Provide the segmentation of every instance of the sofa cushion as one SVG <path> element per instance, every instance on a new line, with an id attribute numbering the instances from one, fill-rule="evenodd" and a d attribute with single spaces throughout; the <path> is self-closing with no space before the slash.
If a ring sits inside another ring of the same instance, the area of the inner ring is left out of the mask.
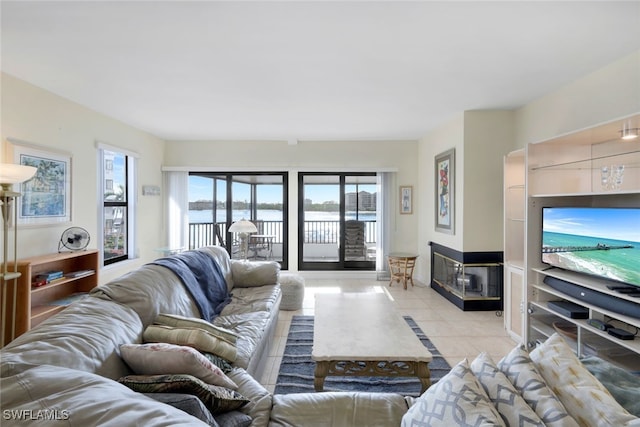
<path id="1" fill-rule="evenodd" d="M 243 368 L 235 368 L 227 374 L 238 386 L 237 391 L 248 399 L 249 403 L 238 410 L 251 417 L 253 421 L 252 425 L 256 427 L 268 425 L 272 406 L 272 394 L 262 385 L 257 381 Z"/>
<path id="2" fill-rule="evenodd" d="M 256 261 L 248 262 L 235 260 L 231 260 L 231 267 L 234 283 L 234 288 L 247 287 L 256 287 L 266 285 L 273 285 L 277 283 L 280 270 L 280 263 L 273 261 Z"/>
<path id="3" fill-rule="evenodd" d="M 279 285 L 267 285 L 263 286 L 250 288 L 235 288 L 232 293 L 232 302 L 226 306 L 221 313 L 221 317 L 234 314 L 239 314 L 263 311 L 272 311 L 280 295 L 281 291 Z"/>
<path id="4" fill-rule="evenodd" d="M 57 315 L 52 317 L 16 339 L 2 349 L 2 377 L 13 374 L 35 366 L 46 364 L 77 369 L 82 371 L 93 372 L 112 379 L 116 379 L 132 372 L 119 355 L 120 344 L 139 342 L 143 329 L 140 318 L 131 308 L 109 301 L 93 297 L 87 297 L 71 305 Z"/>
<path id="5" fill-rule="evenodd" d="M 136 374 L 190 374 L 208 383 L 234 389 L 237 388 L 236 384 L 227 377 L 221 369 L 216 366 L 197 350 L 191 347 L 164 343 L 151 343 L 147 344 L 125 344 L 120 347 L 122 357 Z"/>
<path id="6" fill-rule="evenodd" d="M 93 289 L 90 294 L 105 299 L 114 301 L 131 308 L 138 314 L 144 327 L 150 325 L 160 313 L 170 313 L 195 318 L 200 317 L 200 313 L 189 293 L 178 277 L 173 272 L 162 266 L 147 264 L 120 277 Z"/>
<path id="7" fill-rule="evenodd" d="M 33 426 L 39 423 L 30 418 L 40 415 L 56 417 L 59 421 L 55 423 L 42 423 L 42 419 L 38 420 L 41 425 L 64 425 L 88 427 L 120 427 L 137 424 L 139 420 L 144 420 L 144 427 L 189 426 L 208 426 L 204 422 L 174 407 L 155 401 L 144 395 L 133 391 L 115 381 L 90 373 L 77 370 L 46 365 L 42 365 L 2 379 L 2 406 L 3 414 L 16 415 L 9 423 L 5 418 L 6 425 L 17 426 Z M 24 416 L 22 422 L 16 418 L 20 415 Z"/>
<path id="8" fill-rule="evenodd" d="M 198 350 L 215 354 L 232 362 L 236 359 L 237 351 L 236 346 L 224 340 L 219 338 L 200 328 L 186 328 L 172 327 L 160 325 L 150 325 L 144 331 L 143 336 L 144 342 L 162 342 L 193 347 Z"/>
<path id="9" fill-rule="evenodd" d="M 547 385 L 530 358 L 529 353 L 520 346 L 517 346 L 507 355 L 498 362 L 499 368 L 520 393 L 529 406 L 533 408 L 537 414 L 548 427 L 578 427 L 577 422 L 570 416 L 561 402 Z"/>
<path id="10" fill-rule="evenodd" d="M 197 396 L 213 414 L 226 412 L 240 408 L 250 402 L 246 398 L 236 391 L 222 387 L 208 384 L 200 380 L 193 376 L 180 374 L 181 375 L 131 375 L 120 378 L 118 381 L 135 391 L 142 393 L 182 393 L 191 394 Z"/>
<path id="11" fill-rule="evenodd" d="M 524 400 L 519 393 L 507 378 L 498 368 L 490 356 L 485 351 L 474 359 L 470 366 L 472 371 L 489 398 L 496 408 L 507 425 L 514 426 L 519 426 L 544 427 L 544 423 L 533 410 Z"/>
<path id="12" fill-rule="evenodd" d="M 248 366 L 259 344 L 264 338 L 266 330 L 271 318 L 270 312 L 259 311 L 239 314 L 227 315 L 222 315 L 216 318 L 214 322 L 215 324 L 224 328 L 230 329 L 237 333 L 239 337 L 237 345 L 237 355 L 233 365 L 247 369 Z"/>
<path id="13" fill-rule="evenodd" d="M 401 395 L 390 393 L 372 393 L 364 392 L 335 392 L 290 394 L 273 396 L 273 405 L 269 427 L 333 426 L 365 427 L 378 426 L 398 426 L 407 409 L 406 403 Z"/>
<path id="14" fill-rule="evenodd" d="M 164 325 L 174 327 L 200 328 L 221 339 L 223 339 L 233 344 L 237 342 L 238 336 L 234 332 L 217 326 L 201 318 L 189 318 L 172 314 L 162 313 L 155 319 L 154 324 Z"/>
<path id="15" fill-rule="evenodd" d="M 530 357 L 547 383 L 555 392 L 573 418 L 577 420 L 580 425 L 592 427 L 623 426 L 637 418 L 628 413 L 613 397 L 608 391 L 581 363 L 573 351 L 561 336 L 555 333 L 530 353 Z"/>
<path id="16" fill-rule="evenodd" d="M 456 425 L 491 426 L 506 426 L 498 412 L 492 404 L 469 367 L 468 361 L 465 359 L 459 363 L 446 375 L 424 392 L 402 418 L 401 427 L 422 426 L 438 427 L 439 426 L 448 427 Z"/>

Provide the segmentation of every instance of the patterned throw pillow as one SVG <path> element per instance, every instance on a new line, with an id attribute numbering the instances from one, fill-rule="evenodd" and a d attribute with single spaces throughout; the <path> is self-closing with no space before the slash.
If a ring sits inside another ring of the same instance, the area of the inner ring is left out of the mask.
<path id="1" fill-rule="evenodd" d="M 159 374 L 190 374 L 208 383 L 234 389 L 238 387 L 221 369 L 216 366 L 197 350 L 191 347 L 164 343 L 151 343 L 147 344 L 125 344 L 120 346 L 121 355 L 123 359 L 135 373 L 152 375 Z"/>
<path id="2" fill-rule="evenodd" d="M 143 340 L 148 343 L 151 342 L 164 342 L 179 345 L 189 346 L 203 352 L 207 352 L 215 354 L 231 362 L 235 362 L 237 355 L 237 350 L 236 346 L 211 334 L 203 329 L 197 328 L 174 327 L 159 325 L 149 325 L 143 333 Z"/>
<path id="3" fill-rule="evenodd" d="M 567 410 L 581 425 L 590 427 L 623 426 L 629 422 L 638 418 L 628 413 L 612 396 L 609 392 L 581 363 L 573 351 L 561 336 L 556 333 L 531 352 L 530 357 L 546 381 L 552 388 L 564 405 Z"/>
<path id="4" fill-rule="evenodd" d="M 551 427 L 578 427 L 577 423 L 568 413 L 560 401 L 546 384 L 543 378 L 539 373 L 531 360 L 527 351 L 519 346 L 514 349 L 497 364 L 499 368 L 520 393 L 528 405 L 535 410 L 536 414 L 540 417 L 546 426 Z"/>
<path id="5" fill-rule="evenodd" d="M 509 426 L 529 426 L 544 427 L 544 424 L 533 410 L 528 405 L 508 379 L 497 367 L 495 363 L 487 353 L 483 351 L 471 364 L 471 369 L 474 374 L 505 422 Z"/>
<path id="6" fill-rule="evenodd" d="M 238 335 L 227 329 L 215 325 L 203 319 L 186 317 L 172 314 L 159 314 L 153 323 L 172 327 L 193 328 L 198 328 L 203 329 L 218 338 L 225 340 L 234 345 L 237 343 Z"/>
<path id="7" fill-rule="evenodd" d="M 223 358 L 214 354 L 205 352 L 200 353 L 216 366 L 222 370 L 226 375 L 233 370 L 233 366 L 229 362 Z"/>
<path id="8" fill-rule="evenodd" d="M 436 427 L 465 426 L 505 426 L 499 414 L 482 389 L 469 367 L 468 361 L 465 359 L 459 363 L 446 375 L 421 395 L 403 417 L 401 427 L 424 426 Z"/>
<path id="9" fill-rule="evenodd" d="M 196 395 L 214 415 L 238 409 L 249 403 L 249 400 L 239 393 L 233 390 L 218 386 L 207 384 L 195 377 L 190 375 L 131 375 L 120 378 L 118 381 L 133 390 L 142 393 L 182 393 Z"/>

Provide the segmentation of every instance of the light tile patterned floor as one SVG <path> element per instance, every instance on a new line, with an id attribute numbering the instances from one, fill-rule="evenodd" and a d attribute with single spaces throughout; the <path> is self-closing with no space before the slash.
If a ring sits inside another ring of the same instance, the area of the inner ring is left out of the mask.
<path id="1" fill-rule="evenodd" d="M 295 311 L 280 311 L 278 328 L 261 382 L 268 389 L 273 392 L 275 385 L 292 315 L 314 315 L 315 293 L 361 292 L 388 292 L 401 315 L 410 315 L 452 366 L 466 357 L 471 360 L 483 351 L 487 352 L 497 361 L 517 344 L 506 334 L 503 324 L 503 317 L 497 317 L 495 311 L 477 312 L 463 312 L 429 287 L 416 283 L 415 287 L 404 290 L 400 285 L 388 286 L 388 282 L 363 279 L 306 279 L 305 296 L 302 309 Z"/>

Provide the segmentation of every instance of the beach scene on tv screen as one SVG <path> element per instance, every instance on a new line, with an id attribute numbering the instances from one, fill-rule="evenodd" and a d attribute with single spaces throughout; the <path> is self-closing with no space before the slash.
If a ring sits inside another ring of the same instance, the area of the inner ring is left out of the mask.
<path id="1" fill-rule="evenodd" d="M 619 282 L 640 286 L 640 208 L 633 209 L 619 208 L 543 208 L 542 261 L 553 266 L 602 277 Z"/>

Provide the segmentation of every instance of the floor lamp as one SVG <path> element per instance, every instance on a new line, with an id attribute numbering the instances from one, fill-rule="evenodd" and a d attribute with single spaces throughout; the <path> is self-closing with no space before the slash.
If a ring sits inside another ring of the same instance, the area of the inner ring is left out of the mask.
<path id="1" fill-rule="evenodd" d="M 12 305 L 11 340 L 15 338 L 16 321 L 17 289 L 17 280 L 21 275 L 17 270 L 17 209 L 14 209 L 13 222 L 13 262 L 12 271 L 9 271 L 9 227 L 11 220 L 11 211 L 12 205 L 15 205 L 17 199 L 21 194 L 12 190 L 13 184 L 21 183 L 33 177 L 37 169 L 35 167 L 12 164 L 0 164 L 0 198 L 3 227 L 3 253 L 2 269 L 0 273 L 0 284 L 2 287 L 2 326 L 0 342 L 3 347 L 6 343 L 5 338 L 7 323 L 7 289 L 10 283 L 13 282 L 13 289 L 12 293 L 13 301 Z"/>
<path id="2" fill-rule="evenodd" d="M 243 260 L 246 261 L 247 259 L 248 245 L 248 237 L 250 233 L 257 233 L 257 227 L 251 222 L 247 220 L 243 219 L 234 223 L 230 226 L 228 231 L 232 233 L 238 233 L 240 241 L 240 247 L 242 255 Z"/>

